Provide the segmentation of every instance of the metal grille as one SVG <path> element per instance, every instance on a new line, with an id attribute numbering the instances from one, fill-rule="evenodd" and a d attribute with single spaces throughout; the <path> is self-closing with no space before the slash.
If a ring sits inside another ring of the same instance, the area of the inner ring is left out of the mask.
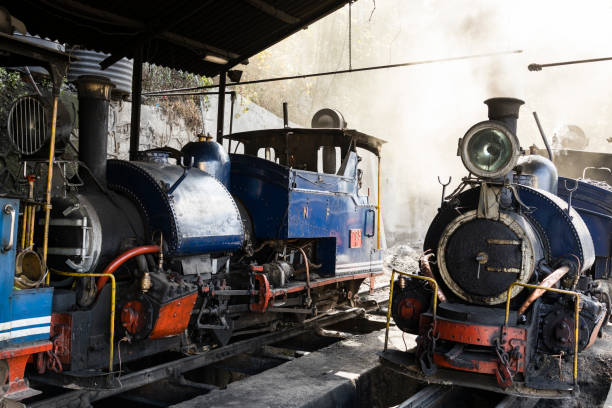
<path id="1" fill-rule="evenodd" d="M 11 141 L 20 153 L 28 155 L 33 154 L 40 150 L 46 141 L 49 127 L 48 125 L 46 108 L 38 98 L 30 96 L 26 96 L 17 100 L 11 108 L 8 118 L 8 134 Z"/>

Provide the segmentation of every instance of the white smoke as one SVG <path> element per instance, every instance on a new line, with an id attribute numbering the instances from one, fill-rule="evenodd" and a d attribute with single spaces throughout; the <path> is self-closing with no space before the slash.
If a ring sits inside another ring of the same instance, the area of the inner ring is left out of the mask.
<path id="1" fill-rule="evenodd" d="M 272 110 L 279 110 L 282 101 L 289 101 L 291 120 L 307 125 L 312 114 L 324 106 L 341 110 L 351 127 L 390 141 L 383 151 L 383 215 L 388 236 L 392 239 L 416 241 L 422 239 L 439 203 L 441 190 L 436 177 L 452 175 L 454 188 L 466 172 L 456 154 L 457 141 L 471 125 L 487 118 L 484 100 L 498 95 L 525 99 L 518 125 L 518 135 L 523 147 L 542 143 L 531 113 L 537 111 L 548 137 L 552 138 L 554 129 L 571 124 L 583 129 L 588 139 L 587 149 L 612 152 L 612 144 L 608 143 L 611 93 L 608 78 L 612 69 L 612 61 L 544 69 L 540 72 L 528 72 L 527 64 L 612 56 L 612 2 L 601 0 L 585 2 L 549 0 L 531 1 L 472 0 L 468 1 L 418 0 L 375 0 L 360 0 L 352 5 L 352 67 L 357 67 L 521 49 L 524 53 L 469 60 L 289 81 L 241 89 Z M 244 80 L 283 75 L 300 74 L 348 68 L 348 5 L 342 9 L 252 59 L 245 73 Z"/>

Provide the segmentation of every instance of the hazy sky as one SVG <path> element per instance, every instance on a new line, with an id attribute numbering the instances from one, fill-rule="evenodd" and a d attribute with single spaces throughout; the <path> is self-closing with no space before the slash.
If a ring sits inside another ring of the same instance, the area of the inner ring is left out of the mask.
<path id="1" fill-rule="evenodd" d="M 351 127 L 390 141 L 384 151 L 384 218 L 390 235 L 409 234 L 411 240 L 422 237 L 439 201 L 440 189 L 435 176 L 453 175 L 453 187 L 466 172 L 456 154 L 457 139 L 473 124 L 486 118 L 486 108 L 482 100 L 496 96 L 510 96 L 525 100 L 517 132 L 523 148 L 535 143 L 542 146 L 531 112 L 537 110 L 549 139 L 561 125 L 574 124 L 580 126 L 590 139 L 588 149 L 612 152 L 608 119 L 611 115 L 612 85 L 607 82 L 612 70 L 612 61 L 545 69 L 540 72 L 528 72 L 527 64 L 612 56 L 612 1 L 494 0 L 451 1 L 433 0 L 375 0 L 360 0 L 352 5 L 352 65 L 356 67 L 520 49 L 523 53 L 504 56 L 293 81 L 249 88 L 265 106 L 280 107 L 282 100 L 288 100 L 293 117 L 307 124 L 312 114 L 322 107 L 336 108 L 342 112 Z M 348 68 L 348 5 L 342 9 L 253 58 L 245 73 L 246 79 Z"/>

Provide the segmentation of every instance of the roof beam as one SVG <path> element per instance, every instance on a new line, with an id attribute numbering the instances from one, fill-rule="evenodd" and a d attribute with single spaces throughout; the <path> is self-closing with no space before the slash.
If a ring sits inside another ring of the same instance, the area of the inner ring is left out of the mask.
<path id="1" fill-rule="evenodd" d="M 155 37 L 158 33 L 166 31 L 202 10 L 210 4 L 212 0 L 207 1 L 202 1 L 196 6 L 190 7 L 186 7 L 185 1 L 173 10 L 176 12 L 167 14 L 160 18 L 156 22 L 150 21 L 146 24 L 147 28 L 133 40 L 129 42 L 99 63 L 102 70 L 107 68 L 117 62 L 127 54 L 130 49 L 140 47 Z"/>
<path id="2" fill-rule="evenodd" d="M 102 19 L 107 20 L 109 24 L 115 24 L 124 27 L 140 31 L 147 31 L 147 27 L 144 22 L 119 15 L 87 5 L 75 0 L 53 0 L 52 2 L 47 0 L 43 2 L 52 7 L 62 9 L 66 9 L 86 14 L 97 19 Z M 211 45 L 170 31 L 165 30 L 154 34 L 154 37 L 159 38 L 182 47 L 196 49 L 202 51 L 207 51 L 232 59 L 238 59 L 240 55 Z"/>
<path id="3" fill-rule="evenodd" d="M 243 0 L 247 3 L 265 13 L 285 23 L 293 25 L 299 23 L 300 19 L 285 12 L 275 7 L 263 0 Z"/>

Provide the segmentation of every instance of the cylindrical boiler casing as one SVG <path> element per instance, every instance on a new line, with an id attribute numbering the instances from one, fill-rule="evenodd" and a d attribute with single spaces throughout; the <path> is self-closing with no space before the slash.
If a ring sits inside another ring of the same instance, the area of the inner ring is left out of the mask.
<path id="1" fill-rule="evenodd" d="M 181 256 L 206 253 L 230 252 L 240 249 L 244 240 L 243 224 L 237 207 L 231 195 L 221 182 L 207 173 L 195 168 L 184 169 L 179 166 L 164 163 L 132 162 L 116 160 L 108 160 L 108 184 L 110 188 L 128 196 L 139 206 L 146 219 L 150 236 L 158 237 L 161 231 L 168 253 L 172 256 Z"/>

